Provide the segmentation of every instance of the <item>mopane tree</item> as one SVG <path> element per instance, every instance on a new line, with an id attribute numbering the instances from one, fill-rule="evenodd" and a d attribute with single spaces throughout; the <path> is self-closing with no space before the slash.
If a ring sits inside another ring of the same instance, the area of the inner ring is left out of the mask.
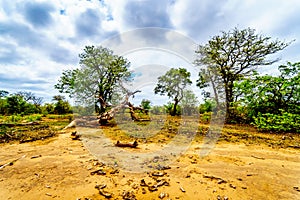
<path id="1" fill-rule="evenodd" d="M 206 83 L 215 84 L 215 91 L 219 90 L 222 86 L 225 98 L 225 103 L 227 115 L 226 118 L 229 122 L 233 114 L 231 106 L 234 101 L 234 95 L 233 90 L 235 81 L 239 81 L 244 77 L 251 76 L 256 70 L 258 66 L 263 66 L 270 65 L 279 60 L 277 59 L 267 58 L 268 56 L 286 48 L 290 44 L 277 40 L 271 40 L 271 37 L 264 36 L 259 34 L 256 34 L 254 29 L 249 28 L 241 30 L 236 28 L 228 32 L 224 32 L 220 35 L 215 36 L 204 45 L 200 45 L 196 51 L 198 58 L 194 61 L 197 65 L 206 67 L 206 74 L 199 77 L 198 86 L 206 88 Z"/>
<path id="2" fill-rule="evenodd" d="M 96 111 L 100 114 L 105 112 L 110 103 L 117 88 L 120 82 L 129 80 L 131 76 L 131 72 L 129 70 L 130 63 L 124 58 L 120 56 L 113 54 L 113 52 L 107 48 L 101 47 L 90 46 L 86 46 L 81 54 L 79 55 L 80 61 L 79 63 L 81 67 L 80 69 L 70 70 L 64 71 L 59 81 L 55 86 L 60 92 L 69 93 L 71 97 L 75 97 L 76 101 L 79 101 L 80 103 L 89 105 L 94 103 Z"/>
<path id="3" fill-rule="evenodd" d="M 155 94 L 166 95 L 174 100 L 174 104 L 173 109 L 171 113 L 172 117 L 176 115 L 176 108 L 179 102 L 182 100 L 183 96 L 184 89 L 189 85 L 191 85 L 192 81 L 190 79 L 190 72 L 188 72 L 185 68 L 181 68 L 175 69 L 176 68 L 172 68 L 168 71 L 167 71 L 165 75 L 158 77 L 158 82 L 154 90 Z"/>

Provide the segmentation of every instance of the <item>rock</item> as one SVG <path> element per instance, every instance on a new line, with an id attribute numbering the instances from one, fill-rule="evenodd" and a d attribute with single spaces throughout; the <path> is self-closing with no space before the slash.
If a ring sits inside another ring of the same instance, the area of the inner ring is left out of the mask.
<path id="1" fill-rule="evenodd" d="M 161 194 L 160 192 L 159 198 L 162 199 L 169 196 L 168 195 L 168 194 L 163 192 Z"/>
<path id="2" fill-rule="evenodd" d="M 106 185 L 104 184 L 100 185 L 96 185 L 95 188 L 100 190 L 101 189 L 107 188 L 106 187 Z"/>
<path id="3" fill-rule="evenodd" d="M 180 185 L 180 189 L 182 192 L 186 192 L 184 188 L 181 186 Z"/>
<path id="4" fill-rule="evenodd" d="M 298 186 L 294 186 L 293 189 L 299 192 L 300 192 L 300 190 Z"/>
<path id="5" fill-rule="evenodd" d="M 157 176 L 161 177 L 165 175 L 167 173 L 163 172 L 154 172 L 153 171 L 152 176 Z"/>
<path id="6" fill-rule="evenodd" d="M 140 185 L 141 186 L 148 186 L 145 181 L 146 180 L 142 179 Z"/>
<path id="7" fill-rule="evenodd" d="M 228 182 L 222 179 L 219 179 L 217 182 L 219 184 L 226 183 Z"/>
<path id="8" fill-rule="evenodd" d="M 106 198 L 112 198 L 112 194 L 102 190 L 99 190 L 99 194 L 105 197 Z"/>
<path id="9" fill-rule="evenodd" d="M 134 193 L 133 192 L 133 191 L 128 192 L 130 191 L 124 191 L 122 195 L 123 199 L 126 200 L 136 200 L 136 197 Z"/>
<path id="10" fill-rule="evenodd" d="M 152 185 L 154 186 L 148 186 L 148 190 L 152 192 L 155 191 L 159 190 L 158 189 L 156 185 Z"/>
<path id="11" fill-rule="evenodd" d="M 106 175 L 106 172 L 105 172 L 101 169 L 97 170 L 96 170 L 90 173 L 92 175 L 96 174 L 97 175 Z"/>

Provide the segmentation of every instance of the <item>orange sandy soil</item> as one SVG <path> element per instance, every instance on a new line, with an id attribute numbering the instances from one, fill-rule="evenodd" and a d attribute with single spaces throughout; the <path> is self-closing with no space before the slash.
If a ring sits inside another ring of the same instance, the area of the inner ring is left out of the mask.
<path id="1" fill-rule="evenodd" d="M 13 199 L 23 200 L 36 199 L 105 199 L 104 194 L 112 195 L 111 199 L 213 199 L 300 199 L 300 150 L 296 148 L 273 148 L 265 144 L 246 144 L 242 142 L 229 142 L 221 139 L 208 156 L 200 158 L 198 152 L 201 147 L 198 142 L 193 142 L 189 150 L 170 165 L 171 169 L 165 169 L 159 176 L 155 176 L 151 173 L 129 173 L 121 169 L 117 170 L 101 164 L 101 160 L 95 159 L 79 140 L 72 140 L 69 135 L 73 129 L 60 134 L 56 137 L 41 141 L 20 144 L 16 143 L 0 144 L 0 166 L 19 158 L 13 165 L 8 165 L 0 170 L 0 200 Z M 156 191 L 150 191 L 148 187 L 140 183 L 143 178 L 149 186 L 163 181 L 167 182 L 161 186 L 158 186 Z M 142 144 L 138 145 L 140 150 L 155 148 L 155 144 Z M 97 169 L 104 171 L 107 175 L 90 174 Z M 106 184 L 101 194 L 94 186 Z M 299 141 L 299 136 L 295 136 Z"/>

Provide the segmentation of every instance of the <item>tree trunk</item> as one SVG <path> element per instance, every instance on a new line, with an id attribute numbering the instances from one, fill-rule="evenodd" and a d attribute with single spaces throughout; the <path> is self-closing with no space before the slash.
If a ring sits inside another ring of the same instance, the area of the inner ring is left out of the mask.
<path id="1" fill-rule="evenodd" d="M 227 123 L 231 121 L 234 118 L 231 106 L 234 101 L 233 94 L 233 83 L 229 82 L 230 83 L 225 83 L 225 87 L 226 103 L 226 121 Z"/>
<path id="2" fill-rule="evenodd" d="M 175 116 L 176 114 L 177 106 L 179 102 L 177 98 L 175 98 L 175 100 L 173 108 L 171 114 L 171 116 Z"/>
<path id="3" fill-rule="evenodd" d="M 129 97 L 140 91 L 139 90 L 131 93 L 129 93 L 127 94 L 124 101 L 119 105 L 115 107 L 110 110 L 103 113 L 98 116 L 99 122 L 102 126 L 103 125 L 107 124 L 109 120 L 112 120 L 117 112 L 121 109 L 125 108 L 129 108 L 132 120 L 137 121 L 150 121 L 150 119 L 139 119 L 136 115 L 135 110 L 145 110 L 142 108 L 138 107 L 134 107 L 129 101 Z"/>

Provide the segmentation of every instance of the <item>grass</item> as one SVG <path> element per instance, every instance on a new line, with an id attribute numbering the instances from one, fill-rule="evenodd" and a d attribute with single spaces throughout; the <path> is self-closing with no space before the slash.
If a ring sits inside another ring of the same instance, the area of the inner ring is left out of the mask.
<path id="1" fill-rule="evenodd" d="M 59 130 L 62 130 L 65 126 L 69 124 L 71 119 L 73 119 L 71 115 L 54 115 L 44 116 L 40 114 L 32 114 L 34 115 L 20 116 L 22 115 L 1 116 L 0 118 L 2 125 L 0 125 L 0 143 L 10 142 L 11 141 L 28 142 L 37 140 L 41 140 L 46 138 L 53 137 L 57 135 Z M 19 124 L 30 122 L 35 122 L 40 122 L 35 125 L 19 126 Z M 14 124 L 17 126 L 8 126 L 4 124 Z"/>
<path id="2" fill-rule="evenodd" d="M 150 115 L 151 121 L 137 122 L 132 121 L 129 114 L 125 113 L 126 114 L 119 114 L 106 126 L 102 126 L 100 127 L 105 135 L 113 140 L 118 140 L 126 142 L 137 140 L 144 143 L 169 143 L 178 133 L 193 136 L 195 142 L 202 142 L 205 137 L 210 126 L 209 121 L 206 120 L 206 116 L 195 117 L 179 116 L 174 117 L 166 115 Z M 56 136 L 60 130 L 61 130 L 73 120 L 73 115 L 56 115 L 50 114 L 46 115 L 34 114 L 36 115 L 22 116 L 18 115 L 6 116 L 0 116 L 0 123 L 12 123 L 14 124 L 27 122 L 38 121 L 39 125 L 29 126 L 19 126 L 9 127 L 4 125 L 0 126 L 0 143 L 14 141 L 24 142 L 44 139 L 50 137 Z M 224 142 L 231 143 L 243 143 L 247 145 L 257 144 L 256 145 L 264 144 L 276 148 L 285 148 L 289 147 L 296 148 L 300 148 L 300 139 L 299 134 L 291 133 L 273 134 L 275 133 L 262 133 L 252 126 L 248 125 L 224 125 L 222 132 L 217 142 L 220 143 Z"/>

